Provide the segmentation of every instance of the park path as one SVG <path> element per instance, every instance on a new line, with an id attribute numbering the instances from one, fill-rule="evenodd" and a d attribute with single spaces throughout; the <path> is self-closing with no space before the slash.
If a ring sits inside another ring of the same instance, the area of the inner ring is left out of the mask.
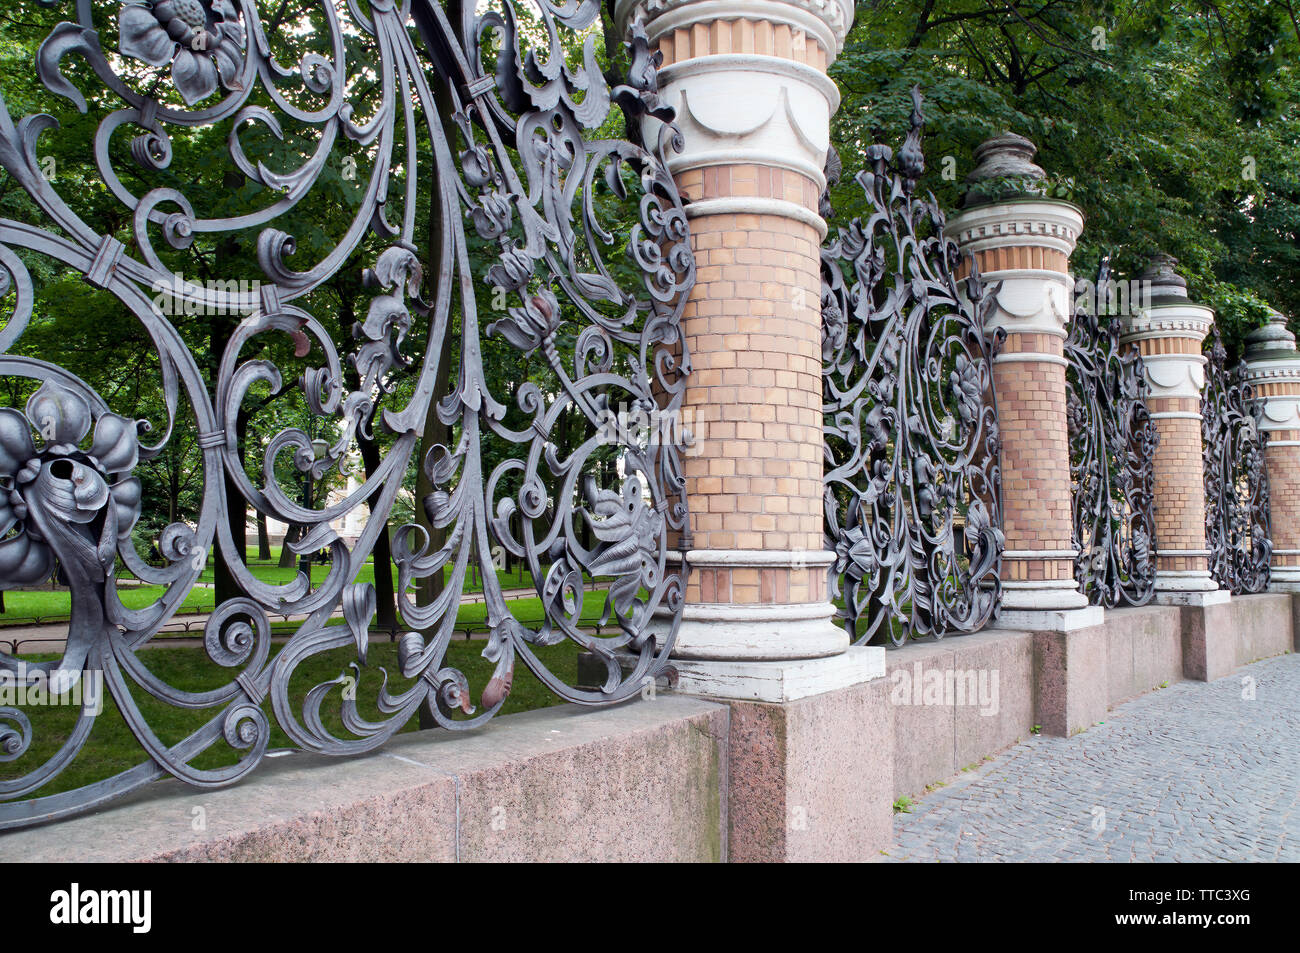
<path id="1" fill-rule="evenodd" d="M 1252 664 L 1211 683 L 1184 681 L 1142 696 L 1110 711 L 1105 721 L 1069 739 L 1035 736 L 915 801 L 910 812 L 895 814 L 894 841 L 882 861 L 1300 861 L 1300 655 L 1290 654 Z"/>

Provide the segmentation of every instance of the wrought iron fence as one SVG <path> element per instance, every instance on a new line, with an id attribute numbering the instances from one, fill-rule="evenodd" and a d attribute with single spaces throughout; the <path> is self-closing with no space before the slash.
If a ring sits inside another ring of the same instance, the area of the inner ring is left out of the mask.
<path id="1" fill-rule="evenodd" d="M 1210 572 L 1220 587 L 1236 594 L 1263 592 L 1269 583 L 1272 548 L 1269 508 L 1269 487 L 1264 448 L 1267 436 L 1260 426 L 1263 410 L 1262 401 L 1253 398 L 1251 386 L 1244 380 L 1242 365 L 1227 371 L 1226 352 L 1217 326 L 1209 339 L 1206 374 L 1201 403 L 1204 472 L 1206 500 L 1206 534 Z"/>
<path id="2" fill-rule="evenodd" d="M 1091 603 L 1109 607 L 1147 604 L 1154 594 L 1156 534 L 1154 514 L 1154 455 L 1159 438 L 1145 401 L 1150 388 L 1145 376 L 1141 354 L 1134 348 L 1121 348 L 1119 317 L 1101 315 L 1111 281 L 1108 259 L 1103 259 L 1094 285 L 1076 296 L 1064 352 L 1067 362 L 1067 414 L 1070 444 L 1073 518 L 1073 543 L 1078 552 L 1074 574 Z"/>
<path id="3" fill-rule="evenodd" d="M 1000 570 L 1003 547 L 997 414 L 992 387 L 992 357 L 1000 339 L 990 340 L 984 333 L 985 319 L 996 298 L 996 286 L 985 289 L 973 264 L 963 292 L 957 274 L 961 259 L 955 242 L 944 234 L 945 216 L 933 197 L 915 192 L 924 168 L 922 98 L 914 88 L 910 130 L 897 156 L 883 143 L 866 150 L 867 167 L 855 176 L 870 206 L 870 214 L 837 228 L 822 249 L 823 378 L 825 426 L 824 502 L 827 544 L 837 557 L 830 571 L 831 593 L 843 602 L 839 614 L 855 641 L 902 643 L 912 637 L 976 630 L 986 624 L 1001 602 Z M 831 156 L 827 171 L 837 179 L 839 158 Z M 826 197 L 822 215 L 834 214 Z"/>
<path id="4" fill-rule="evenodd" d="M 683 600 L 684 568 L 667 558 L 671 535 L 687 530 L 685 486 L 676 446 L 606 426 L 618 405 L 675 414 L 690 364 L 678 322 L 695 275 L 685 215 L 664 156 L 679 145 L 644 32 L 634 27 L 627 81 L 608 87 L 589 30 L 601 10 L 596 0 L 440 4 L 434 0 L 321 2 L 287 23 L 281 5 L 235 0 L 83 3 L 42 44 L 36 66 L 48 102 L 68 101 L 97 124 L 81 177 L 46 178 L 39 153 L 66 134 L 48 114 L 0 109 L 0 167 L 31 199 L 31 220 L 0 220 L 0 302 L 8 306 L 0 341 L 0 372 L 27 395 L 25 405 L 0 408 L 0 591 L 59 576 L 71 589 L 71 624 L 58 660 L 31 663 L 0 653 L 5 677 L 62 691 L 99 676 L 142 751 L 135 767 L 66 792 L 39 793 L 79 756 L 97 720 L 88 704 L 57 739 L 17 706 L 0 707 L 0 828 L 51 819 L 94 806 L 166 774 L 203 787 L 234 783 L 262 761 L 274 722 L 299 748 L 341 756 L 375 749 L 419 712 L 446 729 L 475 728 L 502 708 L 519 659 L 556 693 L 576 703 L 603 704 L 628 698 L 665 665 Z M 112 396 L 22 345 L 39 312 L 43 279 L 80 273 L 101 303 L 133 316 L 153 352 L 140 360 L 158 388 L 153 420 L 118 414 Z M 377 592 L 357 578 L 385 527 L 422 436 L 433 425 L 447 435 L 422 461 L 430 531 L 408 523 L 393 538 L 400 615 L 399 672 L 382 673 L 376 712 L 363 712 L 347 688 L 365 667 Z M 142 652 L 192 589 L 212 551 L 243 594 L 219 604 L 202 633 L 206 654 L 222 678 L 191 690 L 154 677 Z M 152 538 L 160 565 L 137 550 L 142 487 L 136 469 L 196 434 L 203 483 L 200 509 Z M 295 552 L 330 551 L 329 573 L 318 583 L 267 584 L 250 571 L 231 531 L 252 510 L 301 529 Z M 445 661 L 469 564 L 482 569 L 491 679 L 479 687 Z M 241 417 L 255 394 L 297 392 L 308 424 L 279 429 L 250 468 L 239 440 Z M 346 471 L 359 438 L 383 445 L 379 459 L 341 499 L 304 506 L 296 484 Z M 604 662 L 609 676 L 597 691 L 570 687 L 546 665 L 544 649 L 569 639 Z M 314 309 L 323 293 L 359 273 L 364 262 L 366 312 L 337 336 Z M 542 608 L 517 615 L 496 581 L 491 558 L 504 549 L 529 568 Z M 235 315 L 220 349 L 197 354 L 173 313 Z M 294 702 L 289 685 L 302 662 L 339 649 L 356 660 Z M 347 211 L 325 246 L 296 240 L 351 181 Z M 160 707 L 204 713 L 201 726 L 165 741 L 148 714 Z M 162 591 L 145 607 L 124 607 L 116 580 L 124 569 Z M 189 250 L 202 246 L 220 286 L 183 277 Z M 257 249 L 252 275 L 219 270 L 240 242 Z M 308 618 L 273 652 L 270 617 L 305 614 Z M 352 545 L 331 524 L 365 506 L 370 517 Z M 605 606 L 595 634 L 582 611 L 595 579 Z M 484 365 L 488 354 L 516 371 L 506 395 Z M 220 209 L 201 205 L 197 182 L 222 183 Z M 195 143 L 216 144 L 225 163 L 195 162 Z M 442 591 L 423 602 L 413 590 L 436 575 Z M 111 214 L 87 201 L 102 193 L 117 207 Z M 158 287 L 180 312 L 157 307 Z M 489 292 L 499 315 L 483 323 Z"/>

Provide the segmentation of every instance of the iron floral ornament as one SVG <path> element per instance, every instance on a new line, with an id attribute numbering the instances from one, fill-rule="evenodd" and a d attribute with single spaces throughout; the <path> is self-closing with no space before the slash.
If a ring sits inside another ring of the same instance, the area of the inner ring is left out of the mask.
<path id="1" fill-rule="evenodd" d="M 218 80 L 228 90 L 242 90 L 240 75 L 244 61 L 245 31 L 233 0 L 144 0 L 124 3 L 118 17 L 121 53 L 155 67 L 171 66 L 171 79 L 186 103 L 192 106 L 217 92 Z"/>
<path id="2" fill-rule="evenodd" d="M 95 419 L 93 440 L 85 450 L 80 446 L 91 431 L 92 415 L 86 400 L 56 383 L 46 383 L 28 400 L 25 415 L 11 408 L 0 408 L 0 528 L 0 588 L 9 589 L 46 582 L 56 573 L 71 589 L 71 610 L 65 649 L 60 662 L 27 664 L 27 671 L 48 673 L 52 692 L 59 695 L 76 684 L 88 657 L 104 640 L 106 584 L 112 577 L 117 547 L 128 539 L 140 512 L 141 481 L 129 475 L 138 461 L 137 423 L 108 412 Z M 11 659 L 0 659 L 7 669 L 14 665 Z M 38 448 L 34 434 L 43 442 Z"/>
<path id="3" fill-rule="evenodd" d="M 1074 574 L 1091 603 L 1109 607 L 1147 604 L 1154 595 L 1157 548 L 1154 493 L 1154 461 L 1159 435 L 1145 401 L 1150 388 L 1138 348 L 1121 346 L 1119 318 L 1102 319 L 1102 302 L 1112 286 L 1108 259 L 1103 258 L 1094 287 L 1094 303 L 1086 308 L 1085 295 L 1077 296 L 1063 353 L 1067 361 L 1067 419 L 1070 444 L 1072 488 L 1072 542 L 1078 553 Z"/>
<path id="4" fill-rule="evenodd" d="M 999 608 L 1001 593 L 999 573 L 1003 548 L 998 424 L 992 388 L 992 358 L 1002 332 L 989 339 L 983 329 L 999 287 L 984 288 L 974 267 L 961 288 L 957 245 L 944 234 L 945 217 L 932 196 L 920 198 L 915 191 L 923 170 L 921 93 L 914 88 L 911 127 L 895 162 L 891 148 L 877 144 L 866 149 L 869 166 L 857 175 L 871 212 L 838 229 L 822 248 L 823 379 L 825 428 L 824 502 L 827 545 L 837 556 L 830 570 L 831 596 L 842 596 L 841 618 L 854 641 L 904 643 L 910 638 L 973 631 L 984 626 Z M 832 152 L 827 168 L 830 181 L 837 177 L 839 160 Z M 822 197 L 823 216 L 833 217 L 829 195 Z"/>
<path id="5" fill-rule="evenodd" d="M 1210 573 L 1220 587 L 1236 594 L 1261 593 L 1270 581 L 1272 550 L 1269 483 L 1264 451 L 1268 433 L 1261 428 L 1263 401 L 1255 397 L 1240 365 L 1229 371 L 1226 366 L 1227 355 L 1217 326 L 1208 338 L 1206 377 L 1201 399 L 1204 482 L 1206 498 L 1206 534 Z"/>
<path id="6" fill-rule="evenodd" d="M 71 590 L 71 621 L 61 659 L 36 665 L 0 652 L 3 671 L 69 682 L 94 676 L 140 747 L 140 762 L 67 791 L 47 787 L 85 750 L 100 709 L 85 703 L 57 739 L 37 711 L 0 707 L 0 829 L 69 816 L 169 775 L 201 788 L 228 785 L 258 768 L 276 726 L 296 749 L 343 756 L 374 750 L 418 716 L 448 730 L 472 730 L 502 710 L 521 664 L 565 701 L 602 706 L 633 698 L 667 666 L 684 600 L 686 566 L 669 549 L 689 547 L 689 522 L 680 446 L 606 428 L 610 409 L 623 405 L 679 414 L 691 361 L 679 323 L 696 274 L 684 208 L 666 161 L 682 142 L 657 89 L 658 58 L 639 23 L 630 28 L 631 76 L 609 88 L 595 53 L 596 0 L 535 0 L 523 31 L 512 0 L 461 4 L 455 23 L 436 0 L 315 3 L 309 31 L 264 17 L 253 0 L 160 0 L 76 7 L 77 21 L 57 24 L 38 51 L 37 72 L 47 91 L 87 113 L 109 102 L 84 163 L 121 207 L 108 234 L 41 173 L 37 145 L 62 134 L 51 115 L 13 116 L 0 98 L 0 177 L 29 194 L 32 220 L 0 219 L 0 371 L 26 403 L 0 409 L 0 590 L 55 581 Z M 143 330 L 157 387 L 138 421 L 70 369 L 18 346 L 37 312 L 39 280 L 50 272 L 78 277 Z M 238 593 L 216 604 L 193 653 L 217 675 L 201 689 L 173 685 L 150 670 L 146 651 L 216 558 Z M 408 475 L 419 470 L 431 488 L 414 502 L 428 519 L 391 528 L 399 623 L 395 671 L 377 670 L 369 644 L 379 596 L 365 573 Z M 296 528 L 295 554 L 329 553 L 327 573 L 270 583 L 250 570 L 230 523 L 251 512 Z M 199 504 L 160 530 L 142 519 L 140 469 L 174 450 L 203 478 Z M 481 576 L 489 676 L 470 678 L 448 654 L 470 573 Z M 214 283 L 186 281 L 173 264 L 227 239 L 255 248 L 255 263 Z M 213 129 L 227 144 L 228 166 L 186 176 L 172 134 Z M 263 393 L 294 396 L 298 424 L 275 420 L 258 449 L 241 444 L 241 421 Z M 208 216 L 194 180 L 239 173 L 248 205 L 229 217 Z M 195 354 L 169 316 L 187 313 L 233 316 L 214 354 Z M 597 688 L 569 684 L 553 670 L 547 648 L 568 642 L 606 670 Z M 350 274 L 361 276 L 355 319 L 335 333 L 312 310 Z M 330 227 L 304 204 L 354 163 L 355 199 Z M 507 597 L 495 569 L 506 552 L 527 569 L 542 618 Z M 159 703 L 191 719 L 184 738 L 163 738 L 150 722 Z M 101 87 L 90 97 L 64 72 L 67 59 L 81 59 Z M 117 589 L 127 573 L 146 586 L 147 604 L 124 605 Z M 301 489 L 307 477 L 348 488 L 314 498 Z M 624 112 L 629 138 L 603 138 L 616 108 Z M 116 15 L 122 61 L 99 45 Z M 377 451 L 364 472 L 351 470 L 362 439 Z M 296 620 L 273 651 L 271 616 Z M 298 242 L 294 230 L 333 228 L 326 241 Z M 346 540 L 337 526 L 363 511 L 369 518 Z M 322 682 L 303 667 L 314 661 L 338 673 Z M 447 436 L 417 453 L 434 422 Z M 142 78 L 132 59 L 170 74 Z M 480 300 L 493 298 L 493 320 L 481 320 Z M 170 311 L 156 305 L 158 286 L 174 301 Z M 598 620 L 583 612 L 590 596 L 602 609 Z"/>

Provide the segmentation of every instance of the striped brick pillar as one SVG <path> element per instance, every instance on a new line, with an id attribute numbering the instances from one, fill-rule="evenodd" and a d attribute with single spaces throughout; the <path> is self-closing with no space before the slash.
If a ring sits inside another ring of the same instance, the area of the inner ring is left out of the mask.
<path id="1" fill-rule="evenodd" d="M 685 461 L 692 530 L 687 603 L 673 656 L 680 659 L 773 661 L 837 656 L 848 648 L 848 634 L 833 622 L 825 575 L 834 555 L 824 550 L 822 502 L 823 445 L 819 250 L 827 228 L 818 212 L 831 116 L 840 103 L 838 91 L 825 72 L 840 48 L 853 14 L 848 0 L 811 4 L 777 0 L 620 0 L 616 12 L 623 29 L 637 16 L 662 59 L 658 75 L 663 100 L 675 108 L 685 147 L 667 160 L 688 205 L 698 280 L 682 319 L 694 372 L 688 381 L 684 412 L 695 442 Z"/>
<path id="2" fill-rule="evenodd" d="M 1157 545 L 1156 602 L 1166 604 L 1207 605 L 1227 598 L 1227 592 L 1220 592 L 1208 569 L 1201 404 L 1206 362 L 1201 346 L 1213 323 L 1214 310 L 1189 300 L 1185 280 L 1175 272 L 1176 258 L 1157 254 L 1140 277 L 1142 305 L 1131 315 L 1122 317 L 1122 343 L 1135 345 L 1142 355 L 1149 385 L 1148 407 L 1160 437 L 1154 461 L 1154 495 Z"/>
<path id="3" fill-rule="evenodd" d="M 995 359 L 993 374 L 1002 444 L 1001 461 L 1005 546 L 1002 577 L 1005 596 L 999 626 L 1040 630 L 1073 629 L 1100 624 L 1103 610 L 1088 605 L 1075 580 L 1067 409 L 1066 361 L 1063 355 L 1073 284 L 1068 265 L 1083 225 L 1083 214 L 1072 204 L 1030 196 L 989 201 L 974 199 L 982 182 L 1015 178 L 1027 183 L 1044 178 L 1043 170 L 1031 162 L 1036 146 L 1022 136 L 1006 133 L 982 144 L 976 151 L 977 167 L 968 177 L 968 206 L 950 220 L 947 232 L 957 240 L 964 259 L 973 253 L 986 285 L 1001 284 L 985 329 L 1004 329 L 1007 338 Z"/>
<path id="4" fill-rule="evenodd" d="M 825 71 L 838 52 L 854 14 L 849 0 L 617 0 L 615 14 L 623 29 L 637 17 L 663 60 L 659 75 L 663 98 L 675 109 L 685 148 L 666 159 L 688 204 L 698 279 L 682 320 L 693 369 L 684 400 L 695 443 L 684 459 L 692 526 L 688 591 L 673 656 L 676 691 L 719 699 L 729 706 L 726 803 L 728 859 L 733 862 L 855 860 L 876 854 L 892 837 L 893 731 L 883 647 L 850 645 L 847 633 L 834 622 L 825 580 L 832 555 L 824 550 L 822 504 L 823 444 L 819 251 L 827 226 L 818 213 L 831 116 L 840 99 Z"/>
<path id="5" fill-rule="evenodd" d="M 1265 457 L 1269 479 L 1272 550 L 1270 591 L 1300 592 L 1300 355 L 1297 351 L 1295 335 L 1288 330 L 1286 318 L 1274 310 L 1267 325 L 1246 336 L 1246 379 L 1253 388 L 1253 394 L 1264 401 L 1262 427 L 1267 435 Z"/>

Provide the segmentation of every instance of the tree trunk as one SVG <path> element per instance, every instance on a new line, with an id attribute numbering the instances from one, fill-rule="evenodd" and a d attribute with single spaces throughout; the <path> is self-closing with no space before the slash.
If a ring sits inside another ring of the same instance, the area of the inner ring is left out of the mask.
<path id="1" fill-rule="evenodd" d="M 288 568 L 293 566 L 295 562 L 295 557 L 289 546 L 290 542 L 295 542 L 302 537 L 301 528 L 296 524 L 290 524 L 287 528 L 283 541 L 278 564 L 279 568 Z"/>
<path id="2" fill-rule="evenodd" d="M 386 524 L 378 533 L 373 549 L 374 584 L 377 594 L 376 620 L 379 628 L 392 634 L 397 632 L 399 625 L 396 606 L 395 588 L 391 557 L 391 544 L 388 526 Z M 358 442 L 367 479 L 371 479 L 381 466 L 382 458 L 377 442 L 358 434 Z"/>
<path id="3" fill-rule="evenodd" d="M 271 555 L 270 550 L 269 535 L 266 515 L 259 511 L 256 514 L 256 524 L 258 544 L 258 560 L 264 562 L 269 562 Z"/>
<path id="4" fill-rule="evenodd" d="M 228 528 L 233 541 L 234 558 L 246 562 L 247 530 L 247 505 L 237 483 L 223 470 L 224 491 Z M 210 384 L 215 392 L 219 366 L 239 319 L 237 315 L 214 313 L 208 316 L 209 340 L 208 368 Z M 227 563 L 227 557 L 218 542 L 213 549 L 215 600 L 217 605 L 244 594 Z M 228 281 L 232 276 L 234 260 L 239 252 L 239 242 L 233 236 L 223 239 L 216 247 L 214 261 L 215 277 Z M 234 169 L 223 176 L 223 187 L 230 193 L 244 185 L 243 174 Z M 236 423 L 239 452 L 243 453 L 247 424 L 245 416 L 241 413 Z"/>
<path id="5" fill-rule="evenodd" d="M 378 533 L 372 550 L 374 583 L 377 597 L 376 620 L 378 628 L 395 635 L 399 626 L 396 605 L 395 589 L 391 558 L 391 542 L 388 527 L 385 523 Z M 373 409 L 369 418 L 358 422 L 356 438 L 367 480 L 373 479 L 382 464 L 382 455 L 376 438 L 366 438 L 364 431 L 373 432 L 375 414 Z M 335 288 L 341 299 L 338 314 L 340 331 L 347 334 L 357 320 L 351 290 L 344 282 L 335 282 Z M 356 391 L 362 384 L 355 367 L 349 366 L 344 370 L 348 388 Z"/>

